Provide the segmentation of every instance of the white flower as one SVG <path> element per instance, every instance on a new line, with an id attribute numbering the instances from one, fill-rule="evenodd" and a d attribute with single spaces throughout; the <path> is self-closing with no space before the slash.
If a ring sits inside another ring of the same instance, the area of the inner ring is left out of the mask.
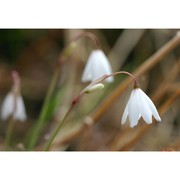
<path id="1" fill-rule="evenodd" d="M 82 82 L 93 81 L 106 74 L 111 74 L 112 72 L 111 66 L 107 58 L 103 52 L 103 51 L 99 49 L 97 50 L 93 50 L 90 55 L 87 61 L 87 63 L 84 70 L 82 77 Z M 110 77 L 105 80 L 108 82 L 113 82 L 114 78 L 112 77 Z"/>
<path id="2" fill-rule="evenodd" d="M 19 94 L 16 98 L 17 98 L 16 101 L 16 106 L 14 101 L 15 99 L 13 92 L 9 92 L 6 96 L 2 105 L 1 116 L 2 120 L 5 120 L 9 118 L 12 114 L 13 113 L 13 117 L 16 120 L 25 121 L 27 119 L 24 103 L 22 98 Z M 15 110 L 14 114 L 13 112 L 14 110 L 14 104 L 15 106 Z"/>
<path id="3" fill-rule="evenodd" d="M 142 117 L 148 125 L 152 123 L 152 115 L 154 116 L 157 121 L 161 121 L 161 119 L 157 111 L 155 106 L 151 100 L 140 88 L 135 88 L 137 89 L 132 90 L 129 100 L 126 106 L 125 110 L 123 114 L 121 123 L 124 124 L 127 118 L 127 116 L 129 116 L 130 126 L 132 128 L 138 124 L 138 120 L 140 119 L 141 115 Z"/>

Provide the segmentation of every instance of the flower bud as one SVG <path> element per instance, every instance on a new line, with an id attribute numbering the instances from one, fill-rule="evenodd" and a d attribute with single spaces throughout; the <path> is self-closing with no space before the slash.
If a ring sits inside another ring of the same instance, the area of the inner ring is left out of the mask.
<path id="1" fill-rule="evenodd" d="M 101 83 L 99 83 L 91 86 L 87 86 L 83 91 L 84 93 L 88 94 L 96 92 L 104 88 L 104 85 Z"/>

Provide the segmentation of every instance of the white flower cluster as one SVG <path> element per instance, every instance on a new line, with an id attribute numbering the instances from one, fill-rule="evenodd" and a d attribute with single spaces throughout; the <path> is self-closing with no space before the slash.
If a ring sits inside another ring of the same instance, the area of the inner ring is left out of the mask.
<path id="1" fill-rule="evenodd" d="M 124 124 L 128 116 L 129 117 L 130 124 L 131 129 L 132 128 L 137 125 L 140 118 L 142 117 L 148 125 L 152 123 L 152 115 L 157 121 L 161 121 L 161 119 L 157 111 L 155 106 L 149 97 L 139 88 L 136 88 L 132 90 L 132 91 L 124 112 L 123 114 L 121 123 Z M 10 116 L 14 119 L 16 120 L 25 121 L 27 118 L 25 107 L 22 96 L 20 94 L 20 80 L 17 81 L 18 78 L 16 76 L 14 83 L 14 85 L 11 91 L 6 96 L 2 105 L 1 114 L 1 119 L 4 120 L 8 119 Z M 90 82 L 96 81 L 96 80 L 104 75 L 108 75 L 112 74 L 112 71 L 111 66 L 107 58 L 103 52 L 103 51 L 99 49 L 97 50 L 93 50 L 90 55 L 88 59 L 82 75 L 82 82 L 92 81 Z M 95 92 L 101 90 L 104 86 L 103 84 L 99 83 L 94 83 L 92 86 L 90 83 L 90 85 L 86 87 L 83 91 L 83 93 L 87 93 L 86 94 Z M 109 83 L 114 81 L 113 75 L 109 77 L 104 80 L 108 82 L 110 82 Z M 18 93 L 17 91 L 18 88 Z"/>
<path id="2" fill-rule="evenodd" d="M 156 109 L 156 108 L 150 98 L 139 88 L 136 88 L 132 90 L 131 95 L 127 104 L 125 110 L 123 114 L 121 123 L 124 124 L 128 116 L 129 116 L 130 126 L 132 128 L 137 125 L 140 118 L 143 117 L 143 118 L 147 124 L 151 124 L 152 122 L 152 115 L 154 116 L 157 121 L 161 121 L 161 119 Z M 104 75 L 108 75 L 112 73 L 112 70 L 109 62 L 102 50 L 93 50 L 90 55 L 87 61 L 82 77 L 82 82 L 93 81 L 97 80 L 100 77 Z M 97 84 L 99 85 L 87 86 L 84 91 L 85 92 L 91 92 L 93 89 L 93 92 L 100 89 L 102 89 L 98 87 L 101 85 Z M 111 76 L 106 79 L 107 82 L 113 82 L 113 77 Z"/>

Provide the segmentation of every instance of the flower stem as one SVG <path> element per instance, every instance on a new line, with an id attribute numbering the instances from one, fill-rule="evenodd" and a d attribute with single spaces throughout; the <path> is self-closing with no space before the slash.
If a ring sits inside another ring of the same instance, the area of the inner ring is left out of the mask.
<path id="1" fill-rule="evenodd" d="M 74 107 L 79 101 L 83 94 L 87 92 L 83 90 L 82 90 L 79 95 L 79 96 L 76 97 L 72 102 L 70 107 L 64 117 L 60 122 L 59 124 L 50 138 L 46 145 L 44 149 L 44 151 L 48 151 L 52 143 L 62 126 L 64 124 L 68 117 L 70 113 Z M 94 85 L 99 83 L 103 81 L 111 76 L 114 76 L 120 74 L 126 74 L 130 76 L 132 78 L 133 78 L 135 85 L 137 85 L 137 82 L 134 76 L 131 74 L 125 71 L 118 71 L 120 72 L 116 72 L 109 75 L 104 75 L 99 78 L 88 85 L 87 87 L 94 86 Z"/>
<path id="2" fill-rule="evenodd" d="M 16 121 L 12 118 L 11 118 L 8 125 L 5 139 L 5 150 L 9 150 L 11 136 L 12 136 L 14 126 L 15 122 Z"/>
<path id="3" fill-rule="evenodd" d="M 84 93 L 80 93 L 80 95 L 72 101 L 70 108 L 69 108 L 64 117 L 59 123 L 57 127 L 53 133 L 45 146 L 44 151 L 48 151 L 50 147 L 56 136 L 65 122 L 68 118 L 72 110 L 78 102 L 80 98 L 83 94 Z"/>
<path id="4" fill-rule="evenodd" d="M 125 74 L 131 77 L 134 81 L 134 88 L 137 88 L 139 86 L 137 81 L 135 77 L 136 76 L 134 76 L 130 73 L 126 71 L 118 71 L 120 72 L 116 72 L 108 76 L 112 76 L 120 74 Z"/>
<path id="5" fill-rule="evenodd" d="M 35 146 L 36 142 L 37 142 L 38 136 L 41 130 L 46 117 L 46 114 L 49 107 L 49 103 L 50 101 L 55 88 L 56 84 L 57 83 L 60 71 L 59 66 L 58 66 L 55 71 L 54 76 L 53 74 L 52 80 L 47 93 L 44 103 L 42 107 L 42 109 L 40 113 L 39 117 L 37 121 L 37 125 L 36 123 L 35 126 L 32 132 L 30 141 L 29 146 L 28 148 L 31 149 Z"/>
<path id="6" fill-rule="evenodd" d="M 70 113 L 74 106 L 71 105 L 69 109 L 62 120 L 61 120 L 59 124 L 53 133 L 46 145 L 44 149 L 44 151 L 48 151 L 53 141 L 61 128 L 67 119 Z"/>
<path id="7" fill-rule="evenodd" d="M 130 73 L 126 71 L 117 71 L 119 72 L 115 72 L 113 73 L 108 75 L 106 74 L 97 79 L 91 83 L 90 84 L 89 86 L 92 86 L 98 83 L 100 83 L 106 79 L 112 76 L 118 75 L 121 74 L 125 74 L 129 76 L 133 79 L 134 83 L 134 88 L 138 87 L 138 83 L 135 77 L 136 76 L 134 76 Z"/>
<path id="8" fill-rule="evenodd" d="M 93 33 L 89 32 L 82 32 L 78 33 L 74 38 L 73 41 L 76 41 L 82 37 L 86 37 L 90 38 L 93 42 L 97 49 L 101 49 L 100 43 L 99 42 L 97 38 Z"/>
<path id="9" fill-rule="evenodd" d="M 17 97 L 20 93 L 20 89 L 21 83 L 19 75 L 17 71 L 13 70 L 11 74 L 13 81 L 13 86 L 11 92 L 12 90 L 13 98 L 13 110 L 10 116 L 9 120 L 10 120 L 8 125 L 5 139 L 5 147 L 7 151 L 9 148 L 10 140 L 12 135 L 15 122 L 15 119 L 14 119 L 17 108 Z"/>

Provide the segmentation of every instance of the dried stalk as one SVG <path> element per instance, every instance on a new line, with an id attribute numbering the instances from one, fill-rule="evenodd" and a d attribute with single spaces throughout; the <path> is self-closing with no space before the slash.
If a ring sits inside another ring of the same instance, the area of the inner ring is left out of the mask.
<path id="1" fill-rule="evenodd" d="M 126 29 L 128 30 L 124 30 L 117 40 L 115 44 L 111 50 L 108 56 L 109 59 L 114 61 L 110 61 L 113 63 L 111 63 L 114 71 L 118 71 L 117 66 L 119 69 L 127 58 L 130 53 L 139 41 L 143 35 L 145 31 L 146 30 L 140 29 L 142 30 Z"/>
<path id="2" fill-rule="evenodd" d="M 155 99 L 161 99 L 167 91 L 172 85 L 171 84 L 175 79 L 177 76 L 179 72 L 179 66 L 178 66 L 180 63 L 180 59 L 172 68 L 168 73 L 168 76 L 166 76 L 166 79 L 165 79 L 154 93 L 152 96 L 152 100 L 155 101 L 157 100 Z M 157 103 L 155 104 L 158 104 L 158 100 Z"/>

